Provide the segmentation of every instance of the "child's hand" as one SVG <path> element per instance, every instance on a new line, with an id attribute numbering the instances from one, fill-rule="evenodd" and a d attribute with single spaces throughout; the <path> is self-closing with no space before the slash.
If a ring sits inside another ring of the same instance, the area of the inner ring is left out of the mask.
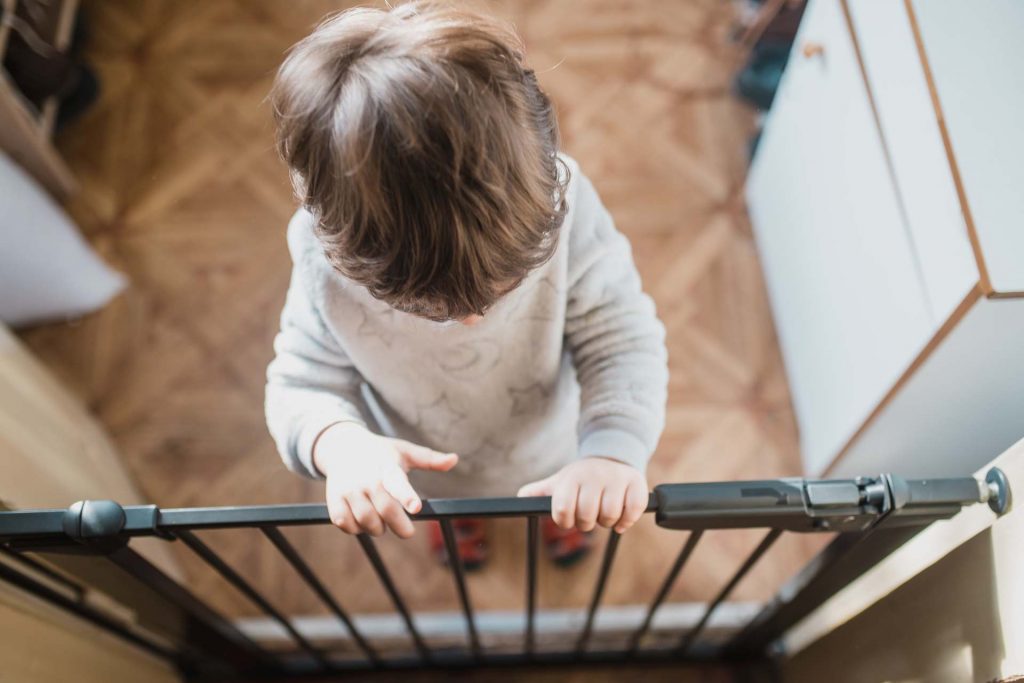
<path id="1" fill-rule="evenodd" d="M 380 436 L 355 423 L 340 423 L 331 426 L 321 433 L 315 444 L 313 456 L 315 465 L 326 477 L 326 501 L 332 523 L 348 533 L 367 533 L 379 537 L 388 526 L 398 537 L 407 538 L 414 534 L 413 524 L 406 513 L 414 514 L 422 508 L 421 500 L 409 482 L 407 472 L 412 469 L 448 471 L 458 462 L 458 456 L 452 453 L 445 454 L 401 440 Z"/>
<path id="2" fill-rule="evenodd" d="M 622 534 L 641 517 L 647 507 L 649 492 L 644 474 L 633 467 L 613 459 L 601 457 L 587 457 L 570 464 L 548 478 L 525 485 L 518 491 L 518 496 L 552 496 L 552 518 L 559 527 L 567 529 L 575 526 L 582 531 L 591 531 L 596 523 Z"/>

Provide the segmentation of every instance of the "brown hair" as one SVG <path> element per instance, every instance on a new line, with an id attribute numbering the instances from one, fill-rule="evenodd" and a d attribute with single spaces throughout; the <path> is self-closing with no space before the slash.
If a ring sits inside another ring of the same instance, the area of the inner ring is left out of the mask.
<path id="1" fill-rule="evenodd" d="M 299 198 L 316 219 L 316 229 L 330 263 L 345 276 L 367 287 L 373 296 L 401 310 L 437 320 L 458 319 L 481 313 L 552 255 L 566 210 L 565 191 L 569 172 L 558 156 L 558 131 L 552 105 L 523 61 L 522 46 L 512 29 L 492 19 L 446 5 L 412 2 L 389 10 L 349 9 L 328 19 L 293 48 L 278 72 L 272 95 L 278 130 L 278 149 L 290 168 Z"/>

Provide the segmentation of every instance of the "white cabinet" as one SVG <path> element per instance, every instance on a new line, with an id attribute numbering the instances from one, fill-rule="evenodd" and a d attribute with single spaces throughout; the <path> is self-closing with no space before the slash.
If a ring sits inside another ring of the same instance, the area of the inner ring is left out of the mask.
<path id="1" fill-rule="evenodd" d="M 920 32 L 923 52 L 930 65 L 938 102 L 977 238 L 980 257 L 987 273 L 987 291 L 1024 293 L 1024 172 L 1024 34 L 1024 3 L 1019 0 L 980 0 L 972 3 L 961 0 L 916 0 L 911 4 Z"/>
<path id="2" fill-rule="evenodd" d="M 841 477 L 886 471 L 909 477 L 930 477 L 953 476 L 976 467 L 1024 437 L 1024 299 L 979 298 L 955 323 L 949 334 L 924 357 L 921 363 L 837 462 L 829 475 Z"/>
<path id="3" fill-rule="evenodd" d="M 951 0 L 905 3 L 888 0 L 810 0 L 747 182 L 747 196 L 799 425 L 806 473 L 848 475 L 883 469 L 917 477 L 950 474 L 982 464 L 1023 436 L 1024 346 L 1020 335 L 1024 318 L 1024 173 L 1024 125 L 1017 125 L 1024 101 L 1019 84 L 1024 52 L 1024 3 L 996 0 L 968 3 Z"/>
<path id="4" fill-rule="evenodd" d="M 837 1 L 811 2 L 758 149 L 747 185 L 748 203 L 766 277 L 799 424 L 806 470 L 821 471 L 856 431 L 911 361 L 935 326 L 927 304 L 904 222 L 842 10 Z M 821 47 L 821 53 L 807 58 L 800 52 L 803 45 Z"/>
<path id="5" fill-rule="evenodd" d="M 919 53 L 916 46 L 909 17 L 903 3 L 886 0 L 848 0 L 849 11 L 859 44 L 885 144 L 891 161 L 896 188 L 901 199 L 910 237 L 918 259 L 929 307 L 942 320 L 953 312 L 980 277 L 971 249 L 967 228 Z"/>

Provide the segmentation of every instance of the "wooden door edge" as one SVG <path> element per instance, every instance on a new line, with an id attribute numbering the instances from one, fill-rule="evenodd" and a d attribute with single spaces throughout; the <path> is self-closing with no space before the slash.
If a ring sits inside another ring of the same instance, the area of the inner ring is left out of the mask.
<path id="1" fill-rule="evenodd" d="M 924 45 L 921 31 L 911 0 L 904 0 L 904 5 L 906 10 L 938 126 L 967 230 L 969 240 L 979 273 L 979 284 L 983 295 L 990 296 L 994 291 L 985 261 L 978 234 L 950 137 L 937 88 Z"/>

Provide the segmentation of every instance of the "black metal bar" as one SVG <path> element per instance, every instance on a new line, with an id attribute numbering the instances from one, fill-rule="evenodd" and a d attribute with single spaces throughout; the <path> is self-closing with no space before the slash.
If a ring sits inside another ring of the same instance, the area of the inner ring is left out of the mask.
<path id="1" fill-rule="evenodd" d="M 56 536 L 65 538 L 62 522 L 65 510 L 45 509 L 36 509 L 32 510 L 6 510 L 0 511 L 0 543 L 13 539 Z"/>
<path id="2" fill-rule="evenodd" d="M 188 616 L 183 626 L 187 636 L 192 637 L 199 646 L 205 648 L 237 670 L 244 671 L 254 669 L 265 671 L 283 668 L 283 663 L 273 655 L 256 644 L 231 623 L 145 558 L 127 546 L 106 556 L 108 561 L 138 581 L 162 599 Z"/>
<path id="3" fill-rule="evenodd" d="M 648 609 L 645 617 L 640 627 L 636 630 L 631 638 L 627 651 L 630 656 L 634 656 L 638 650 L 641 640 L 648 630 L 656 612 L 667 596 L 681 571 L 696 547 L 704 532 L 703 530 L 696 530 L 691 532 Z"/>
<path id="4" fill-rule="evenodd" d="M 646 511 L 656 511 L 659 525 L 676 529 L 747 528 L 766 527 L 800 531 L 864 531 L 883 515 L 878 494 L 888 486 L 899 500 L 899 515 L 907 525 L 921 525 L 953 515 L 961 506 L 982 501 L 981 489 L 974 478 L 911 480 L 888 476 L 824 481 L 789 479 L 740 482 L 713 482 L 659 485 L 650 497 Z M 117 536 L 122 537 L 162 535 L 179 529 L 196 530 L 264 526 L 316 525 L 330 523 L 326 506 L 321 504 L 197 508 L 157 510 L 152 506 L 124 506 L 125 521 Z M 512 517 L 550 514 L 550 498 L 546 497 L 425 500 L 421 512 L 411 516 L 414 521 L 467 518 Z M 75 545 L 62 529 L 66 510 L 0 511 L 0 542 L 17 542 L 19 548 L 51 542 L 58 545 Z"/>
<path id="5" fill-rule="evenodd" d="M 318 597 L 343 624 L 369 661 L 376 667 L 381 666 L 381 661 L 378 655 L 355 626 L 348 615 L 342 608 L 308 565 L 301 557 L 292 545 L 276 527 L 260 527 L 263 533 Z"/>
<path id="6" fill-rule="evenodd" d="M 416 628 L 409 611 L 403 599 L 400 595 L 379 553 L 370 537 L 365 534 L 358 534 L 356 537 L 386 591 L 389 595 L 397 611 L 405 623 L 415 647 L 421 658 L 428 663 L 432 661 L 432 654 Z"/>
<path id="7" fill-rule="evenodd" d="M 322 668 L 330 668 L 330 663 L 323 657 L 322 653 L 297 631 L 288 619 L 271 604 L 249 583 L 211 549 L 197 537 L 187 530 L 178 530 L 175 535 L 225 579 L 268 615 L 282 626 L 299 646 L 313 658 Z"/>
<path id="8" fill-rule="evenodd" d="M 23 565 L 57 583 L 63 586 L 68 590 L 74 593 L 79 600 L 84 594 L 83 587 L 77 583 L 46 565 L 28 556 L 13 551 L 3 546 L 0 546 L 0 551 L 7 557 L 14 561 Z"/>
<path id="9" fill-rule="evenodd" d="M 17 571 L 4 563 L 0 563 L 0 579 L 30 593 L 59 607 L 159 657 L 179 665 L 183 664 L 178 653 L 137 633 L 114 619 L 92 608 L 85 603 L 74 600 L 61 593 Z"/>
<path id="10" fill-rule="evenodd" d="M 680 654 L 685 654 L 694 642 L 707 623 L 711 615 L 755 564 L 760 558 L 782 534 L 782 529 L 771 529 L 759 544 L 743 563 L 730 580 L 708 606 L 698 623 L 684 635 L 677 649 Z"/>
<path id="11" fill-rule="evenodd" d="M 465 618 L 471 653 L 478 659 L 481 655 L 481 648 L 474 620 L 473 612 L 465 579 L 464 567 L 460 556 L 451 522 L 447 518 L 439 521 L 446 550 L 448 564 L 452 572 L 459 599 Z"/>
<path id="12" fill-rule="evenodd" d="M 585 624 L 576 646 L 577 657 L 582 657 L 590 638 L 596 612 L 602 597 L 618 545 L 620 534 L 610 529 L 598 578 L 588 609 Z"/>
<path id="13" fill-rule="evenodd" d="M 493 653 L 486 658 L 487 666 L 503 667 L 518 666 L 529 662 L 546 666 L 570 666 L 577 661 L 576 655 L 570 652 L 538 653 L 529 658 L 525 653 Z M 464 656 L 457 652 L 441 652 L 433 655 L 432 664 L 453 669 L 465 669 L 479 665 L 479 660 L 470 656 Z M 624 663 L 621 651 L 593 651 L 587 653 L 587 661 L 616 665 Z M 676 657 L 661 653 L 643 653 L 631 666 L 675 662 L 681 661 Z M 422 661 L 405 658 L 397 658 L 388 662 L 388 670 L 421 670 Z M 148 650 L 148 643 L 136 641 L 131 633 L 123 633 L 118 622 L 110 621 L 113 629 L 108 628 L 107 624 L 98 624 L 103 628 Z M 45 599 L 78 614 L 73 605 L 65 605 L 59 600 L 54 601 L 49 595 L 40 595 Z M 304 669 L 299 669 L 283 664 L 281 670 L 298 675 L 309 673 Z M 173 661 L 178 653 L 165 649 L 156 653 Z M 20 585 L 18 581 L 4 575 L 0 568 L 0 579 L 8 581 L 14 585 Z M 79 615 L 91 622 L 94 614 Z M 349 667 L 353 671 L 366 670 L 357 665 Z M 264 675 L 271 672 L 264 670 L 259 672 Z M 697 658 L 693 660 L 702 662 L 703 658 Z"/>
<path id="14" fill-rule="evenodd" d="M 526 591 L 526 626 L 524 648 L 524 653 L 529 656 L 533 656 L 535 649 L 535 621 L 536 599 L 538 547 L 538 532 L 539 520 L 537 516 L 530 516 L 527 520 L 527 545 L 526 560 L 527 564 L 526 571 L 527 582 Z"/>
<path id="15" fill-rule="evenodd" d="M 128 548 L 123 546 L 109 555 L 63 554 L 48 558 L 55 568 L 0 546 L 2 553 L 29 570 L 28 577 L 35 572 L 58 585 L 73 596 L 72 601 L 88 606 L 87 595 L 94 590 L 123 605 L 129 606 L 133 613 L 132 623 L 126 627 L 135 631 L 152 634 L 162 643 L 170 643 L 176 648 L 179 665 L 190 675 L 202 677 L 222 677 L 233 671 L 238 672 L 258 666 L 262 672 L 274 669 L 274 661 L 252 643 L 249 649 L 240 646 L 244 637 L 235 630 L 237 641 L 229 635 L 234 628 L 222 621 L 222 631 L 214 623 L 219 617 L 207 621 L 193 613 L 189 600 L 192 596 L 179 587 L 179 593 L 171 597 L 162 594 L 153 583 L 124 567 L 125 558 L 135 558 L 166 581 L 171 581 Z M 67 574 L 74 574 L 80 581 L 69 579 Z M 54 594 L 48 593 L 41 598 L 51 599 Z"/>
<path id="16" fill-rule="evenodd" d="M 748 625 L 726 645 L 726 654 L 730 656 L 755 656 L 763 652 L 770 643 L 843 588 L 870 569 L 921 531 L 920 527 L 899 527 L 891 529 L 877 528 L 859 534 L 846 534 L 838 536 L 781 589 L 776 595 Z"/>
<path id="17" fill-rule="evenodd" d="M 125 537 L 167 535 L 181 529 L 196 531 L 212 529 L 249 528 L 256 526 L 293 526 L 329 524 L 331 520 L 325 504 L 289 504 L 278 505 L 205 507 L 172 509 L 156 509 L 152 506 L 122 506 L 126 520 L 118 535 Z M 518 517 L 550 514 L 550 497 L 502 497 L 494 498 L 424 500 L 421 512 L 410 516 L 413 521 L 436 521 L 441 519 Z M 66 510 L 45 509 L 25 511 L 0 511 L 0 543 L 16 540 L 20 543 L 51 541 L 58 544 L 75 545 L 75 541 L 65 534 L 63 524 Z M 646 512 L 655 510 L 657 498 L 651 494 Z"/>

